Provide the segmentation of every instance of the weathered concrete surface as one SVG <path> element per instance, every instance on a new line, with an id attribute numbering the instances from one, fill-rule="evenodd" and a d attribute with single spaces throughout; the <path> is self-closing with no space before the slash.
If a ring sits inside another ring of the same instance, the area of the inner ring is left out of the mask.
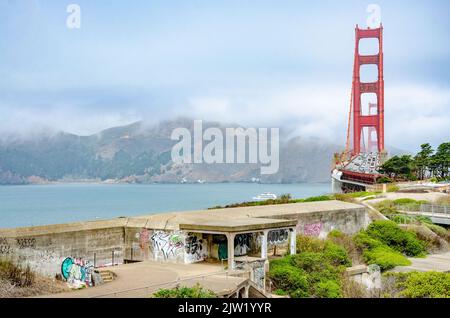
<path id="1" fill-rule="evenodd" d="M 207 239 L 198 233 L 189 233 L 189 227 L 214 226 L 218 227 L 222 226 L 228 231 L 263 230 L 296 225 L 296 233 L 314 236 L 325 237 L 333 228 L 348 233 L 355 233 L 367 225 L 367 214 L 364 206 L 338 201 L 323 201 L 316 202 L 250 207 L 167 213 L 101 221 L 85 222 L 11 229 L 0 229 L 0 257 L 9 257 L 23 264 L 28 264 L 39 273 L 52 276 L 61 272 L 61 264 L 67 258 L 72 258 L 83 265 L 78 273 L 89 272 L 92 268 L 124 263 L 124 259 L 140 260 L 163 259 L 167 257 L 152 247 L 153 235 L 165 235 L 176 248 L 176 255 L 172 256 L 172 261 L 193 262 L 204 260 L 204 255 L 192 260 L 183 247 L 188 247 L 188 238 L 197 242 L 203 241 L 203 253 L 208 248 Z M 180 231 L 184 226 L 185 230 Z"/>
<path id="2" fill-rule="evenodd" d="M 422 271 L 431 271 L 446 272 L 450 272 L 450 252 L 446 252 L 448 253 L 428 255 L 426 258 L 407 258 L 411 261 L 411 265 L 407 266 L 398 266 L 390 271 L 399 272 Z"/>
<path id="3" fill-rule="evenodd" d="M 234 219 L 227 219 L 225 223 L 223 220 L 214 220 L 194 221 L 190 223 L 184 223 L 179 225 L 180 230 L 187 230 L 194 231 L 201 230 L 206 231 L 229 232 L 236 232 L 255 231 L 268 229 L 273 228 L 280 228 L 287 227 L 296 226 L 297 221 L 295 220 L 272 219 L 266 218 L 238 218 Z"/>
<path id="4" fill-rule="evenodd" d="M 89 260 L 92 266 L 99 267 L 106 266 L 123 262 L 124 238 L 124 229 L 120 222 L 114 221 L 89 222 L 76 224 L 71 224 L 44 226 L 29 228 L 24 228 L 0 230 L 0 256 L 8 258 L 20 263 L 29 265 L 35 271 L 41 274 L 54 277 L 56 273 L 61 273 L 61 264 L 65 258 L 70 257 Z"/>
<path id="5" fill-rule="evenodd" d="M 177 264 L 173 263 L 167 264 L 150 261 L 136 263 L 116 266 L 107 269 L 116 274 L 116 278 L 111 282 L 94 288 L 90 288 L 57 294 L 46 295 L 39 297 L 64 298 L 68 298 L 119 297 L 123 298 L 128 297 L 148 297 L 153 293 L 162 288 L 174 288 L 178 279 L 180 286 L 192 286 L 199 282 L 205 288 L 209 289 L 220 295 L 226 294 L 232 292 L 248 279 L 244 277 L 227 276 L 223 274 L 216 274 L 223 270 L 219 264 Z M 206 277 L 197 277 L 203 275 Z"/>

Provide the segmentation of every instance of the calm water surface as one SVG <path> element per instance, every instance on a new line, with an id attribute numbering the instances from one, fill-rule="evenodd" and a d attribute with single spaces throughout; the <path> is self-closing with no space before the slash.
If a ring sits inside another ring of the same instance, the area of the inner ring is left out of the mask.
<path id="1" fill-rule="evenodd" d="M 264 192 L 271 192 L 278 195 L 286 193 L 290 193 L 294 198 L 301 198 L 329 193 L 331 188 L 329 183 L 275 184 L 224 183 L 222 184 L 152 184 L 148 185 L 108 184 L 67 184 L 45 185 L 9 186 L 0 186 L 0 228 L 52 224 L 89 220 L 104 219 L 122 216 L 132 216 L 165 212 L 201 209 L 219 205 L 245 201 L 250 201 L 252 197 Z"/>

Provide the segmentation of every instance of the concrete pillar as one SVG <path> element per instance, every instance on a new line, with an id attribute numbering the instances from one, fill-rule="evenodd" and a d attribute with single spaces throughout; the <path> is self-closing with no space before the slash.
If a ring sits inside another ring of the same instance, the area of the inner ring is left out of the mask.
<path id="1" fill-rule="evenodd" d="M 243 298 L 249 298 L 249 285 L 247 285 L 243 288 L 245 288 Z"/>
<path id="2" fill-rule="evenodd" d="M 233 233 L 228 233 L 226 234 L 227 238 L 227 242 L 228 256 L 228 270 L 233 270 L 234 268 L 234 242 L 235 234 Z"/>
<path id="3" fill-rule="evenodd" d="M 267 259 L 268 249 L 268 230 L 264 230 L 262 233 L 261 240 L 261 258 L 266 259 Z"/>
<path id="4" fill-rule="evenodd" d="M 296 228 L 294 227 L 290 229 L 290 254 L 292 255 L 296 254 Z"/>

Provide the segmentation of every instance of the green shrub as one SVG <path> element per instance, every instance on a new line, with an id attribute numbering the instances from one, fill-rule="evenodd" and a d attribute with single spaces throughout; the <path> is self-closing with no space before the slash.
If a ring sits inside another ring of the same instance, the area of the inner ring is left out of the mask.
<path id="1" fill-rule="evenodd" d="M 448 241 L 450 240 L 450 237 L 449 230 L 441 226 L 435 224 L 429 223 L 425 223 L 423 224 L 436 234 L 442 238 Z"/>
<path id="2" fill-rule="evenodd" d="M 433 224 L 433 223 L 430 217 L 420 215 L 416 215 L 418 216 L 415 216 L 415 220 L 421 223 L 426 224 Z"/>
<path id="3" fill-rule="evenodd" d="M 339 231 L 335 230 L 333 230 L 327 235 L 328 240 L 344 248 L 347 253 L 348 257 L 352 262 L 359 263 L 362 261 L 361 249 L 359 248 L 358 247 L 354 240 L 353 236 L 345 234 Z"/>
<path id="4" fill-rule="evenodd" d="M 216 298 L 216 295 L 212 291 L 204 289 L 198 284 L 193 287 L 178 287 L 171 289 L 161 289 L 153 294 L 153 297 L 158 298 Z"/>
<path id="5" fill-rule="evenodd" d="M 450 273 L 428 272 L 411 272 L 407 277 L 406 281 L 398 285 L 404 289 L 400 294 L 405 297 L 414 298 L 450 298 Z"/>
<path id="6" fill-rule="evenodd" d="M 336 238 L 341 238 L 345 236 L 345 234 L 338 230 L 333 230 L 328 233 L 327 238 L 331 239 Z"/>
<path id="7" fill-rule="evenodd" d="M 390 184 L 392 185 L 388 185 L 386 190 L 388 191 L 386 192 L 396 192 L 400 190 L 399 186 L 398 186 L 394 184 Z"/>
<path id="8" fill-rule="evenodd" d="M 360 232 L 354 236 L 354 240 L 357 246 L 363 250 L 368 249 L 372 249 L 384 245 L 383 243 L 369 236 L 366 232 L 362 231 Z"/>
<path id="9" fill-rule="evenodd" d="M 351 266 L 351 261 L 345 248 L 336 244 L 330 240 L 327 241 L 312 237 L 300 235 L 297 236 L 297 257 L 302 254 L 306 261 L 310 257 L 322 257 L 326 258 L 326 261 L 336 266 L 341 265 L 347 266 Z M 340 235 L 336 232 L 330 232 L 332 237 L 334 235 Z M 316 255 L 310 253 L 321 253 Z M 298 260 L 295 257 L 294 260 Z"/>
<path id="10" fill-rule="evenodd" d="M 281 296 L 285 296 L 290 294 L 288 292 L 281 289 L 276 289 L 274 292 L 274 294 Z"/>
<path id="11" fill-rule="evenodd" d="M 303 251 L 297 254 L 284 257 L 270 262 L 270 266 L 269 277 L 273 283 L 276 289 L 280 289 L 287 293 L 292 297 L 342 297 L 341 284 L 342 274 L 346 266 L 351 264 L 346 251 L 344 248 L 330 241 L 324 241 L 314 238 L 298 236 Z"/>
<path id="12" fill-rule="evenodd" d="M 375 208 L 381 213 L 385 215 L 398 213 L 398 211 L 393 201 L 389 200 L 384 200 L 380 202 L 376 204 L 375 203 Z"/>
<path id="13" fill-rule="evenodd" d="M 386 215 L 389 219 L 397 224 L 407 224 L 416 223 L 418 222 L 414 216 L 407 215 L 403 214 L 393 214 L 389 215 Z"/>
<path id="14" fill-rule="evenodd" d="M 295 266 L 304 270 L 308 272 L 314 272 L 312 271 L 320 272 L 325 268 L 327 264 L 326 259 L 324 253 L 312 252 L 305 252 L 295 255 L 293 255 L 292 262 Z"/>
<path id="15" fill-rule="evenodd" d="M 338 194 L 334 194 L 334 199 L 337 200 L 347 202 L 353 203 L 356 202 L 356 199 L 348 194 L 340 193 L 336 193 Z"/>
<path id="16" fill-rule="evenodd" d="M 417 239 L 417 236 L 413 233 L 409 231 L 402 230 L 395 222 L 388 220 L 379 220 L 370 224 L 366 231 L 366 232 L 370 237 L 380 241 L 393 249 L 405 254 L 409 256 L 423 256 L 426 252 L 424 243 Z"/>
<path id="17" fill-rule="evenodd" d="M 376 264 L 381 267 L 379 268 L 383 271 L 394 268 L 396 266 L 407 266 L 411 264 L 411 263 L 405 256 L 398 252 L 386 246 L 381 245 L 371 249 L 365 250 L 363 253 L 363 257 L 368 264 Z"/>
<path id="18" fill-rule="evenodd" d="M 360 192 L 356 192 L 348 193 L 349 196 L 353 198 L 358 198 L 368 196 L 372 196 L 382 193 L 379 191 L 362 191 Z"/>
<path id="19" fill-rule="evenodd" d="M 339 266 L 340 265 L 348 267 L 352 266 L 352 263 L 349 257 L 347 250 L 343 247 L 336 244 L 332 242 L 327 242 L 324 254 L 331 264 L 335 266 Z"/>
<path id="20" fill-rule="evenodd" d="M 296 245 L 297 253 L 308 252 L 319 252 L 324 250 L 325 248 L 325 241 L 314 237 L 302 235 L 298 235 L 296 239 Z"/>
<path id="21" fill-rule="evenodd" d="M 378 178 L 377 178 L 376 182 L 380 184 L 385 183 L 392 183 L 393 181 L 392 179 L 386 176 L 382 176 Z"/>
<path id="22" fill-rule="evenodd" d="M 341 288 L 341 285 L 339 284 L 334 280 L 326 280 L 318 283 L 315 289 L 315 293 L 316 297 L 323 298 L 340 298 L 343 296 Z"/>
<path id="23" fill-rule="evenodd" d="M 396 204 L 399 205 L 412 204 L 417 203 L 417 201 L 413 199 L 407 198 L 399 198 L 401 199 L 397 199 L 393 201 L 395 205 Z"/>
<path id="24" fill-rule="evenodd" d="M 291 265 L 291 256 L 288 256 L 281 259 L 277 262 L 272 261 L 270 264 L 269 277 L 276 288 L 283 290 L 291 295 L 295 291 L 301 290 L 306 291 L 308 288 L 308 283 L 304 272 L 301 268 Z"/>
<path id="25" fill-rule="evenodd" d="M 396 290 L 388 296 L 393 297 L 418 298 L 450 298 L 450 273 L 436 272 L 411 272 L 407 273 L 389 273 L 383 274 L 383 279 L 394 279 Z"/>

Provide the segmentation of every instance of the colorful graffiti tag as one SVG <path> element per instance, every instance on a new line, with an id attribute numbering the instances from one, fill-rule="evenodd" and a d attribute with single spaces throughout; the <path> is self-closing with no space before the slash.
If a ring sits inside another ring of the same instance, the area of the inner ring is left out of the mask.
<path id="1" fill-rule="evenodd" d="M 318 237 L 319 236 L 322 229 L 323 225 L 322 223 L 313 223 L 311 224 L 305 224 L 303 230 L 304 235 L 310 236 L 314 236 Z"/>
<path id="2" fill-rule="evenodd" d="M 92 274 L 94 267 L 90 261 L 86 261 L 80 258 L 67 257 L 63 261 L 61 265 L 61 273 L 63 278 L 67 281 L 68 285 L 72 288 L 79 288 L 85 286 L 92 286 Z"/>
<path id="3" fill-rule="evenodd" d="M 282 229 L 278 230 L 273 230 L 268 232 L 268 236 L 267 238 L 269 245 L 277 245 L 285 243 L 288 239 L 289 235 L 289 231 L 286 229 Z"/>
<path id="4" fill-rule="evenodd" d="M 184 241 L 183 237 L 180 233 L 174 232 L 176 233 L 169 233 L 162 231 L 155 231 L 153 235 L 152 235 L 150 239 L 152 243 L 154 255 L 155 255 L 155 260 L 161 256 L 166 260 L 172 259 L 176 259 L 181 254 L 183 254 Z"/>
<path id="5" fill-rule="evenodd" d="M 138 235 L 139 239 L 139 245 L 141 249 L 145 249 L 148 248 L 148 244 L 150 236 L 150 233 L 148 229 L 144 228 L 142 228 Z"/>
<path id="6" fill-rule="evenodd" d="M 203 239 L 192 233 L 188 233 L 188 234 L 185 240 L 185 262 L 188 263 L 198 262 L 204 260 L 207 256 L 207 248 L 206 243 Z"/>

